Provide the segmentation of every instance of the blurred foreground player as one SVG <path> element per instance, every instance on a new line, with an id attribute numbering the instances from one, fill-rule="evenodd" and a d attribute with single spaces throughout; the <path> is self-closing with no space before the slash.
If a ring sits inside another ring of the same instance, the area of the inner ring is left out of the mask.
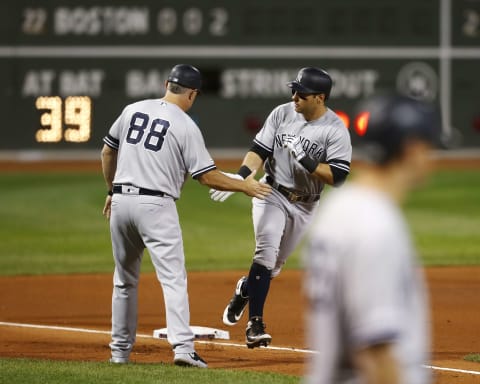
<path id="1" fill-rule="evenodd" d="M 428 326 L 428 305 L 423 277 L 417 265 L 417 259 L 407 226 L 399 206 L 409 190 L 423 181 L 429 170 L 429 156 L 432 145 L 440 136 L 440 124 L 435 109 L 430 105 L 399 95 L 375 96 L 359 107 L 366 112 L 367 130 L 360 142 L 368 163 L 363 167 L 359 167 L 353 180 L 329 195 L 315 218 L 305 251 L 306 291 L 310 303 L 306 338 L 317 353 L 310 360 L 305 382 L 309 384 L 353 383 L 372 384 L 425 384 L 430 382 L 429 371 L 421 366 L 429 361 L 430 333 Z"/>

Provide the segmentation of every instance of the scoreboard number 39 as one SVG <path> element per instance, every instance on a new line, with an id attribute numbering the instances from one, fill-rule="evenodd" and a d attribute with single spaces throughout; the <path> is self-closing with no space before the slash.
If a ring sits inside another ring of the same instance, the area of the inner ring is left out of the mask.
<path id="1" fill-rule="evenodd" d="M 35 103 L 36 109 L 42 112 L 40 119 L 40 124 L 42 128 L 38 129 L 35 135 L 36 142 L 48 143 L 49 142 L 54 143 L 62 141 L 79 143 L 86 142 L 91 138 L 91 119 L 92 105 L 91 98 L 87 96 L 67 96 L 63 102 L 60 96 L 41 96 L 36 99 Z"/>

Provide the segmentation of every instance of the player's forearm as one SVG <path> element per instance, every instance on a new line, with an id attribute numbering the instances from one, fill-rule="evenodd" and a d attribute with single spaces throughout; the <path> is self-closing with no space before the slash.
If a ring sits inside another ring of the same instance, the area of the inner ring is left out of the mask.
<path id="1" fill-rule="evenodd" d="M 105 144 L 101 152 L 102 170 L 103 174 L 108 190 L 111 190 L 112 188 L 113 181 L 115 174 L 117 162 L 117 151 L 114 150 L 106 145 Z"/>
<path id="2" fill-rule="evenodd" d="M 248 167 L 251 171 L 255 170 L 259 170 L 263 165 L 264 160 L 256 153 L 251 151 L 249 151 L 245 156 L 242 165 Z"/>
<path id="3" fill-rule="evenodd" d="M 311 175 L 317 178 L 323 182 L 327 184 L 332 185 L 334 184 L 334 178 L 329 164 L 323 163 L 319 163 L 312 174 Z"/>
<path id="4" fill-rule="evenodd" d="M 241 166 L 237 172 L 237 175 L 240 175 L 244 180 L 254 171 L 258 171 L 263 165 L 264 160 L 256 152 L 249 151 L 245 156 Z M 214 188 L 217 189 L 219 188 Z"/>
<path id="5" fill-rule="evenodd" d="M 198 177 L 198 181 L 202 184 L 214 189 L 222 191 L 227 191 L 244 192 L 245 186 L 243 180 L 236 179 L 226 176 L 216 169 L 205 173 Z"/>

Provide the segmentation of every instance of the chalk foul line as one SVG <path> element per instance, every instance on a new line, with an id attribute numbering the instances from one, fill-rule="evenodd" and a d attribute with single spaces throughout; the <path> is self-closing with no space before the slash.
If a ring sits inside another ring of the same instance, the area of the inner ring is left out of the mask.
<path id="1" fill-rule="evenodd" d="M 0 326 L 28 328 L 38 329 L 55 330 L 73 332 L 96 334 L 111 335 L 110 331 L 71 327 L 57 326 L 32 324 L 9 322 L 0 322 Z M 476 375 L 480 375 L 480 371 L 467 370 L 429 365 L 425 365 L 422 367 L 434 370 L 444 371 Z M 262 347 L 262 349 L 293 352 L 296 353 L 313 354 L 316 352 L 312 350 L 284 347 L 267 346 L 269 347 Z M 247 348 L 245 344 L 236 343 L 195 340 L 195 343 L 241 348 Z M 137 334 L 137 338 L 141 338 L 161 340 L 150 335 L 144 334 Z"/>

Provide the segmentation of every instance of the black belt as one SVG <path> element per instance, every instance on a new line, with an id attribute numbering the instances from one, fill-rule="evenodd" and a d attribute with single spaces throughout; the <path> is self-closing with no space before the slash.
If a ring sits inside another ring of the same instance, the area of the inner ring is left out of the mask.
<path id="1" fill-rule="evenodd" d="M 114 194 L 118 193 L 119 194 L 126 194 L 143 195 L 158 196 L 162 197 L 166 195 L 164 192 L 160 191 L 152 190 L 131 185 L 123 184 L 116 184 L 118 185 L 114 185 L 112 190 Z"/>
<path id="2" fill-rule="evenodd" d="M 319 200 L 320 196 L 318 195 L 303 195 L 274 181 L 272 177 L 268 176 L 267 175 L 266 180 L 268 184 L 278 191 L 291 202 L 300 202 L 311 203 Z"/>

